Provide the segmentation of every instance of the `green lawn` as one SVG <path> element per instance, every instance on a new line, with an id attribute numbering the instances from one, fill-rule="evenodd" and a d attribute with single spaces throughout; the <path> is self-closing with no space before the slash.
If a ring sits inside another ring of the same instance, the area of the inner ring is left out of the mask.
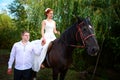
<path id="1" fill-rule="evenodd" d="M 13 80 L 13 74 L 11 75 L 6 74 L 7 70 L 7 65 L 8 67 L 7 62 L 8 64 L 9 55 L 10 51 L 6 50 L 0 50 L 0 80 Z M 46 68 L 41 70 L 37 73 L 37 79 L 40 80 L 52 80 L 52 70 L 49 68 L 50 69 Z M 78 76 L 78 73 L 77 72 L 73 70 L 69 70 L 66 76 L 66 80 L 80 80 Z"/>
<path id="2" fill-rule="evenodd" d="M 9 57 L 9 55 L 10 51 L 8 50 L 0 50 L 0 80 L 13 80 L 13 74 L 11 75 L 9 75 L 5 72 L 7 72 L 7 66 L 9 65 L 7 65 Z M 99 74 L 100 75 L 95 75 L 94 79 L 92 80 L 119 80 L 119 78 L 120 74 L 119 74 L 112 70 L 104 70 L 101 68 L 99 69 L 98 67 L 97 70 L 98 68 L 97 72 L 95 72 Z M 91 74 L 86 74 L 88 75 L 82 74 L 79 73 L 81 72 L 76 72 L 75 70 L 69 69 L 66 76 L 65 80 L 91 80 Z M 37 73 L 37 80 L 52 80 L 52 70 L 49 68 L 50 69 L 46 68 L 41 70 Z"/>

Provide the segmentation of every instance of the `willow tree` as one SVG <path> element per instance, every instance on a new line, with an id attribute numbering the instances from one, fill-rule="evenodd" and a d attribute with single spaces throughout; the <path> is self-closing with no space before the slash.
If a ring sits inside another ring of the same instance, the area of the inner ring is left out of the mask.
<path id="1" fill-rule="evenodd" d="M 120 52 L 116 52 L 120 50 L 119 44 L 118 46 L 117 42 L 118 44 L 120 39 L 119 34 L 120 17 L 119 12 L 120 14 L 119 4 L 119 0 L 18 0 L 23 4 L 21 5 L 26 5 L 26 7 L 25 11 L 27 14 L 27 18 L 24 18 L 28 21 L 27 24 L 28 28 L 32 34 L 32 36 L 31 34 L 32 39 L 40 38 L 40 33 L 41 23 L 44 18 L 45 20 L 44 11 L 47 7 L 48 9 L 48 7 L 53 9 L 54 11 L 54 18 L 52 18 L 56 21 L 57 25 L 57 30 L 58 28 L 61 32 L 62 33 L 67 28 L 75 22 L 77 21 L 76 16 L 79 16 L 84 18 L 88 16 L 89 16 L 94 27 L 98 41 L 100 45 L 100 48 L 103 49 L 102 53 L 108 53 L 104 58 L 110 53 L 111 54 L 110 57 L 112 57 L 112 53 L 114 54 L 113 63 L 116 56 L 118 60 L 119 55 L 120 57 Z M 84 66 L 82 67 L 78 67 L 78 70 L 82 70 L 83 67 L 85 67 L 87 61 L 88 62 L 93 60 L 93 65 L 95 62 L 96 58 L 95 56 L 95 59 L 90 58 L 88 61 L 89 57 L 87 57 L 86 62 L 85 61 L 83 55 L 82 58 L 80 53 L 79 55 L 80 50 L 76 50 L 74 54 L 78 56 L 74 56 L 76 67 L 79 66 Z M 106 61 L 107 61 L 106 59 L 102 59 L 101 62 L 101 64 L 103 60 Z M 113 47 L 109 47 L 113 45 L 110 44 L 114 44 L 115 46 Z M 110 50 L 111 48 L 112 52 L 109 52 L 109 48 Z M 20 19 L 25 19 L 21 17 L 23 16 L 19 16 L 22 18 Z M 102 54 L 101 56 L 105 55 L 106 54 Z M 106 40 L 110 40 L 109 42 Z M 104 50 L 104 49 L 108 49 L 108 50 Z M 23 10 L 22 13 L 24 10 L 23 8 Z M 25 22 L 24 20 L 23 22 Z M 106 41 L 106 45 L 105 43 Z M 106 64 L 105 62 L 104 64 Z M 115 54 L 116 53 L 118 54 Z"/>

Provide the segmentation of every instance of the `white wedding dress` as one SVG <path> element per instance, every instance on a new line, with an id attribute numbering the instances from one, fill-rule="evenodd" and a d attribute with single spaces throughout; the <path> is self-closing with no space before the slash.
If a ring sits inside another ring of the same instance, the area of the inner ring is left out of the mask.
<path id="1" fill-rule="evenodd" d="M 55 25 L 53 23 L 49 22 L 46 20 L 45 21 L 46 25 L 45 26 L 45 32 L 44 36 L 46 40 L 46 44 L 44 45 L 42 50 L 40 54 L 38 55 L 34 55 L 34 58 L 33 65 L 32 69 L 37 72 L 40 70 L 40 67 L 45 58 L 48 47 L 49 43 L 54 40 L 56 39 L 55 35 L 53 31 Z M 41 45 L 42 37 L 40 40 L 36 40 L 32 41 L 32 42 L 36 48 L 39 46 L 43 46 Z"/>

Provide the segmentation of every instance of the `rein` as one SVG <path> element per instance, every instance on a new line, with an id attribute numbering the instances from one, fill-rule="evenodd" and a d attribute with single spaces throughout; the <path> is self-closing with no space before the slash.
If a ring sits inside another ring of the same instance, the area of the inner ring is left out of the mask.
<path id="1" fill-rule="evenodd" d="M 91 34 L 85 37 L 84 38 L 83 33 L 81 29 L 81 25 L 85 24 L 83 23 L 85 22 L 81 22 L 80 25 L 79 23 L 77 27 L 78 31 L 76 33 L 76 39 L 78 42 L 78 37 L 77 36 L 79 33 L 82 40 L 82 44 L 84 44 L 80 46 L 78 45 L 73 45 L 71 44 L 70 46 L 78 48 L 85 48 L 85 41 L 89 38 L 95 35 L 96 34 Z"/>

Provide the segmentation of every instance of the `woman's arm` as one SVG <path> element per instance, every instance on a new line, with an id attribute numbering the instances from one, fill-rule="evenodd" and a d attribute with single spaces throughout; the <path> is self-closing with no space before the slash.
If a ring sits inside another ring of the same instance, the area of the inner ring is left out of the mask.
<path id="1" fill-rule="evenodd" d="M 44 34 L 45 24 L 45 20 L 43 20 L 42 23 L 41 33 L 43 40 L 44 38 Z"/>
<path id="2" fill-rule="evenodd" d="M 56 30 L 56 22 L 54 20 L 55 27 L 54 28 L 54 32 L 55 34 L 59 34 L 60 36 L 60 32 Z"/>

